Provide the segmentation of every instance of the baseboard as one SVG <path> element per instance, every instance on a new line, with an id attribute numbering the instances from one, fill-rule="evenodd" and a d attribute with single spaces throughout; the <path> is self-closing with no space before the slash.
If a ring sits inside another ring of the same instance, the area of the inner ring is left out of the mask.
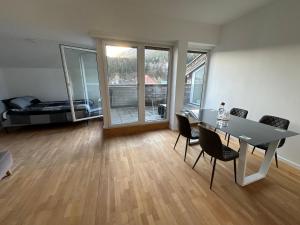
<path id="1" fill-rule="evenodd" d="M 283 157 L 279 155 L 278 154 L 278 158 L 281 162 L 282 161 L 291 166 L 295 168 L 300 170 L 300 164 L 294 162 Z"/>
<path id="2" fill-rule="evenodd" d="M 289 166 L 293 166 L 292 167 L 300 170 L 300 164 L 296 163 L 281 156 L 277 154 L 278 158 L 278 160 L 283 162 L 289 165 Z M 258 152 L 264 155 L 265 151 L 257 148 L 256 147 L 255 152 L 259 151 Z M 252 149 L 251 150 L 252 152 Z"/>
<path id="3" fill-rule="evenodd" d="M 121 136 L 140 133 L 150 131 L 166 129 L 169 129 L 169 124 L 168 122 L 164 122 L 162 123 L 158 123 L 148 124 L 129 126 L 122 127 L 108 128 L 104 128 L 103 131 L 105 137 L 120 136 Z"/>
<path id="4" fill-rule="evenodd" d="M 278 156 L 278 160 L 283 162 L 290 166 L 292 166 L 292 167 L 297 169 L 300 170 L 300 164 L 294 162 L 279 155 L 276 156 Z M 265 151 L 258 148 L 257 149 L 256 147 L 255 152 L 258 152 L 263 155 L 265 154 Z M 251 152 L 253 147 L 247 149 Z M 223 135 L 223 131 L 222 133 L 219 131 L 217 131 L 218 133 Z"/>

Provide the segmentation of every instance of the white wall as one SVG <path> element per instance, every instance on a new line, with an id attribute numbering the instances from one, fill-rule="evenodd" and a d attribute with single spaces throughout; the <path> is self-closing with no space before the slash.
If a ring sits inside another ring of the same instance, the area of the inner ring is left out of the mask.
<path id="1" fill-rule="evenodd" d="M 217 108 L 221 101 L 226 102 L 227 108 L 236 107 L 241 107 L 249 110 L 249 118 L 255 120 L 266 114 L 270 114 L 289 119 L 291 122 L 290 129 L 295 131 L 300 132 L 300 37 L 299 21 L 300 21 L 300 1 L 287 0 L 289 1 L 278 1 L 253 13 L 243 17 L 223 27 L 219 45 L 214 51 L 211 58 L 209 77 L 205 103 L 205 107 L 210 108 Z M 279 155 L 295 163 L 300 164 L 300 136 L 287 139 L 286 145 L 278 151 Z"/>
<path id="2" fill-rule="evenodd" d="M 0 67 L 0 100 L 3 99 L 4 99 L 8 97 L 8 94 L 5 82 L 4 73 L 2 69 Z"/>
<path id="3" fill-rule="evenodd" d="M 174 56 L 173 61 L 171 90 L 170 107 L 170 120 L 169 125 L 170 129 L 175 130 L 177 129 L 177 119 L 175 115 L 183 108 L 184 96 L 185 83 L 186 61 L 187 57 L 188 43 L 183 41 L 178 41 L 175 47 L 174 48 Z"/>
<path id="4" fill-rule="evenodd" d="M 63 70 L 56 68 L 6 68 L 2 69 L 5 79 L 6 89 L 8 92 L 8 97 L 14 97 L 27 95 L 31 95 L 36 97 L 43 101 L 60 100 L 66 100 L 68 99 Z"/>

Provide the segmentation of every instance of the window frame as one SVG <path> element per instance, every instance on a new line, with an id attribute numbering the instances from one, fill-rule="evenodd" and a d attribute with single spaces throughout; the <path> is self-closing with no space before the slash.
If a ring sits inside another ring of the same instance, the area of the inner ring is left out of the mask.
<path id="1" fill-rule="evenodd" d="M 193 70 L 192 76 L 191 87 L 190 100 L 189 104 L 194 104 L 192 105 L 200 106 L 202 101 L 200 98 L 200 104 L 198 104 L 194 102 L 193 101 L 194 95 L 195 83 L 194 85 L 195 81 L 195 74 L 203 68 L 201 67 L 204 67 L 203 70 L 204 68 L 203 74 L 204 72 L 203 77 L 203 81 L 202 85 L 201 96 L 198 96 L 201 98 L 203 93 L 202 90 L 203 90 L 203 86 L 205 73 L 205 65 L 204 64 L 206 63 L 201 64 L 198 68 L 197 66 L 197 68 L 194 72 Z"/>
<path id="2" fill-rule="evenodd" d="M 73 88 L 72 81 L 71 81 L 68 67 L 66 58 L 65 49 L 69 49 L 87 52 L 94 53 L 95 53 L 96 57 L 96 61 L 98 59 L 97 52 L 97 51 L 93 49 L 74 46 L 62 44 L 59 44 L 60 53 L 62 62 L 62 66 L 64 73 L 65 82 L 67 91 L 68 99 L 71 109 L 72 122 L 78 122 L 97 118 L 101 118 L 103 117 L 103 113 L 99 115 L 82 118 L 77 119 L 76 117 L 73 100 L 74 102 L 73 95 Z M 99 82 L 99 90 L 100 98 L 102 98 L 101 85 L 100 75 L 99 68 L 98 70 L 99 66 L 98 64 L 97 70 Z M 80 74 L 84 76 L 85 77 L 81 77 L 83 84 L 86 90 L 85 74 Z M 83 72 L 82 69 L 85 70 L 85 68 L 82 68 L 82 58 L 80 58 L 80 61 L 81 73 Z M 103 104 L 102 107 L 103 109 Z"/>
<path id="3" fill-rule="evenodd" d="M 100 39 L 101 43 L 101 53 L 102 59 L 98 66 L 103 67 L 103 76 L 99 76 L 105 81 L 101 81 L 105 84 L 105 97 L 107 100 L 102 107 L 107 107 L 108 112 L 107 113 L 108 127 L 111 128 L 149 124 L 157 124 L 162 123 L 169 122 L 170 118 L 171 83 L 173 60 L 173 47 L 172 45 L 148 43 L 143 42 L 121 41 L 102 39 Z M 138 97 L 138 120 L 135 122 L 119 124 L 112 124 L 111 111 L 110 98 L 109 93 L 108 72 L 107 64 L 106 47 L 108 45 L 126 47 L 137 48 L 137 87 Z M 145 49 L 169 50 L 168 70 L 167 99 L 167 114 L 166 119 L 162 120 L 152 121 L 146 121 L 145 114 L 145 72 L 144 68 L 145 60 Z"/>
<path id="4" fill-rule="evenodd" d="M 143 52 L 144 56 L 143 63 L 144 65 L 142 66 L 145 66 L 145 50 L 147 49 L 151 50 L 155 50 L 168 51 L 168 68 L 167 87 L 167 112 L 166 119 L 158 120 L 154 120 L 146 121 L 146 117 L 144 114 L 144 123 L 148 124 L 155 123 L 169 122 L 170 108 L 170 94 L 171 84 L 170 86 L 171 81 L 172 71 L 171 72 L 172 62 L 172 49 L 170 48 L 154 46 L 144 46 L 144 50 Z M 143 80 L 144 90 L 145 88 L 145 68 L 143 68 Z M 145 101 L 144 104 L 144 110 L 143 110 L 145 113 Z M 144 91 L 144 101 L 145 99 L 145 89 Z"/>
<path id="5" fill-rule="evenodd" d="M 194 50 L 189 49 L 187 50 L 187 54 L 190 53 L 196 53 L 205 54 L 206 56 L 206 61 L 198 66 L 194 72 L 193 73 L 200 69 L 203 65 L 204 67 L 203 84 L 201 94 L 200 105 L 189 102 L 190 105 L 194 105 L 200 108 L 200 109 L 203 108 L 205 99 L 207 85 L 208 77 L 209 62 L 210 58 L 210 51 L 208 50 Z M 184 108 L 184 103 L 183 106 Z"/>

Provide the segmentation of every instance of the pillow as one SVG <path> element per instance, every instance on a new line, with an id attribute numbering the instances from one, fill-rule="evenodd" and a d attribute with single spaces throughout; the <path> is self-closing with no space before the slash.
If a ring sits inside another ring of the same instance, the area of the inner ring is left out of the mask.
<path id="1" fill-rule="evenodd" d="M 19 98 L 15 98 L 11 100 L 10 100 L 9 104 L 10 108 L 15 109 L 24 109 L 30 105 L 32 104 L 31 101 L 32 99 L 31 98 L 23 97 L 17 97 Z"/>
<path id="2" fill-rule="evenodd" d="M 32 104 L 37 104 L 42 102 L 38 99 L 36 98 L 32 100 L 31 101 Z"/>
<path id="3" fill-rule="evenodd" d="M 15 98 L 11 98 L 9 99 L 4 99 L 1 101 L 5 104 L 6 108 L 9 108 L 9 102 Z"/>
<path id="4" fill-rule="evenodd" d="M 26 100 L 31 101 L 36 98 L 32 96 L 23 96 L 19 98 L 21 98 L 25 99 Z"/>
<path id="5" fill-rule="evenodd" d="M 32 103 L 37 104 L 35 103 L 39 103 L 42 102 L 38 99 L 32 96 L 24 96 L 19 98 L 24 98 L 26 100 L 31 102 Z"/>

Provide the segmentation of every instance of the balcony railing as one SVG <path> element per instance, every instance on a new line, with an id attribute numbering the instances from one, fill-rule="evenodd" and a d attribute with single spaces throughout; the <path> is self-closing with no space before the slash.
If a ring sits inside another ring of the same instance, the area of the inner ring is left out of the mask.
<path id="1" fill-rule="evenodd" d="M 138 115 L 138 89 L 137 85 L 109 85 L 110 102 L 112 115 L 112 123 L 115 124 L 127 123 L 137 121 Z M 167 113 L 161 113 L 159 109 L 160 104 L 167 104 L 168 84 L 145 84 L 145 110 L 146 120 L 153 121 L 163 120 L 167 118 Z M 184 103 L 185 105 L 189 103 L 190 99 L 191 85 L 186 85 L 185 92 Z"/>
<path id="2" fill-rule="evenodd" d="M 135 85 L 110 85 L 109 87 L 110 101 L 111 108 L 124 107 L 133 107 L 138 105 L 138 93 L 137 86 Z M 166 104 L 167 102 L 167 93 L 168 85 L 166 84 L 146 84 L 145 87 L 145 106 L 157 106 L 160 104 Z"/>

